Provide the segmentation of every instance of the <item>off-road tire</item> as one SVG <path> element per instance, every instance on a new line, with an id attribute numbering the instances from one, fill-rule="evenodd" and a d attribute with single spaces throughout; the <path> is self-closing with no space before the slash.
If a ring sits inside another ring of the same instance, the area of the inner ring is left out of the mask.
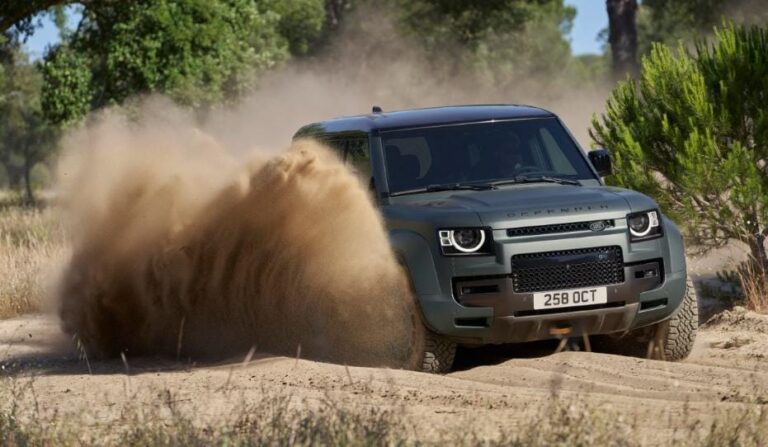
<path id="1" fill-rule="evenodd" d="M 660 358 L 659 351 L 649 352 L 649 344 L 653 343 L 655 347 L 662 347 L 664 360 L 671 361 L 677 361 L 685 359 L 690 353 L 693 347 L 698 327 L 698 302 L 695 288 L 690 278 L 686 284 L 686 289 L 679 311 L 671 318 L 651 326 L 641 328 L 622 335 L 596 336 L 592 343 L 598 350 L 615 354 L 637 357 L 643 357 Z"/>
<path id="2" fill-rule="evenodd" d="M 455 343 L 425 328 L 424 341 L 424 346 L 421 364 L 421 370 L 425 372 L 441 374 L 449 372 L 453 364 L 457 347 Z"/>
<path id="3" fill-rule="evenodd" d="M 679 311 L 669 320 L 658 325 L 656 339 L 662 341 L 663 345 L 665 359 L 669 361 L 677 361 L 685 359 L 690 353 L 693 347 L 696 336 L 699 321 L 697 292 L 690 278 L 686 284 L 686 291 Z"/>

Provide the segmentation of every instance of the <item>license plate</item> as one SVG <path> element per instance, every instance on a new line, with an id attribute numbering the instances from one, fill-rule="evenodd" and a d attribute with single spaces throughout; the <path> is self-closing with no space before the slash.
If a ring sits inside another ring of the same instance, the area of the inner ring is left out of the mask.
<path id="1" fill-rule="evenodd" d="M 562 290 L 548 292 L 534 293 L 534 310 L 586 306 L 607 303 L 607 287 L 595 287 L 589 288 Z"/>

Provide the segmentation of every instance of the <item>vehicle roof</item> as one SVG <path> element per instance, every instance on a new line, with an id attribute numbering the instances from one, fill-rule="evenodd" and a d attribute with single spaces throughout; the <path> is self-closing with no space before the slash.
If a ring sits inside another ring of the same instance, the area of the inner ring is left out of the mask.
<path id="1" fill-rule="evenodd" d="M 297 136 L 310 134 L 360 131 L 366 133 L 375 130 L 387 130 L 463 123 L 482 122 L 523 118 L 546 117 L 556 116 L 551 112 L 534 106 L 507 104 L 497 104 L 495 105 L 472 105 L 452 106 L 412 109 L 388 112 L 376 112 L 365 115 L 339 117 L 305 126 L 297 132 Z"/>

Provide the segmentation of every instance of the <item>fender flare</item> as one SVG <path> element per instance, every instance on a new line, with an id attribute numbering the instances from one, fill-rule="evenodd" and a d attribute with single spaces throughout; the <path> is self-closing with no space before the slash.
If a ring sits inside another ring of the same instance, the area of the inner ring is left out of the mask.
<path id="1" fill-rule="evenodd" d="M 417 232 L 405 230 L 394 230 L 389 233 L 391 245 L 399 263 L 404 267 L 414 292 L 418 298 L 424 295 L 433 295 L 441 293 L 441 290 L 431 247 L 427 240 Z"/>

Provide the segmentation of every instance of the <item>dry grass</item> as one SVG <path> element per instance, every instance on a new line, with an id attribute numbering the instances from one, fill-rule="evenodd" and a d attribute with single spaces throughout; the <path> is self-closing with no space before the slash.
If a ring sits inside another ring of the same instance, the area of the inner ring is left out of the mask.
<path id="1" fill-rule="evenodd" d="M 746 307 L 751 310 L 761 313 L 768 313 L 768 279 L 762 275 L 758 275 L 755 268 L 751 262 L 746 262 L 741 265 L 737 271 L 738 278 L 743 292 Z"/>
<path id="2" fill-rule="evenodd" d="M 180 407 L 178 398 L 171 391 L 164 389 L 151 393 L 156 396 L 153 402 L 142 402 L 130 399 L 118 410 L 118 418 L 106 421 L 86 412 L 77 414 L 43 416 L 36 402 L 30 405 L 22 396 L 33 394 L 33 379 L 21 385 L 11 378 L 0 385 L 0 424 L 0 446 L 52 445 L 59 446 L 77 445 L 132 446 L 275 445 L 388 445 L 403 444 L 409 437 L 401 420 L 393 409 L 361 406 L 347 407 L 329 399 L 319 402 L 300 401 L 287 394 L 269 394 L 255 402 L 242 402 L 219 420 L 208 423 L 201 423 L 194 412 Z"/>
<path id="3" fill-rule="evenodd" d="M 44 299 L 44 290 L 53 259 L 64 250 L 62 230 L 49 210 L 16 206 L 4 206 L 0 205 L 0 318 L 6 318 L 40 310 Z"/>
<path id="4" fill-rule="evenodd" d="M 286 394 L 267 394 L 258 402 L 243 402 L 217 422 L 201 423 L 192 411 L 181 408 L 171 391 L 164 390 L 154 393 L 156 401 L 137 403 L 127 400 L 116 419 L 104 420 L 87 413 L 42 415 L 36 404 L 19 404 L 27 401 L 19 395 L 30 392 L 31 382 L 22 390 L 7 385 L 0 393 L 6 403 L 0 407 L 0 446 L 46 445 L 195 446 L 212 445 L 245 446 L 332 445 L 452 445 L 521 446 L 589 446 L 593 445 L 634 446 L 655 444 L 660 442 L 636 439 L 637 425 L 610 410 L 594 408 L 577 398 L 566 400 L 556 397 L 541 411 L 521 424 L 504 427 L 492 434 L 475 432 L 472 421 L 466 421 L 466 429 L 427 435 L 419 427 L 419 421 L 408 417 L 407 408 L 372 406 L 340 402 L 327 398 L 320 402 L 303 401 Z M 667 441 L 682 446 L 768 446 L 768 407 L 757 404 L 724 413 L 713 413 L 715 423 L 704 424 L 697 420 L 689 420 Z"/>
<path id="5" fill-rule="evenodd" d="M 159 394 L 167 396 L 155 405 L 125 406 L 119 420 L 103 424 L 88 423 L 82 418 L 24 419 L 11 412 L 0 413 L 0 445 L 14 446 L 33 445 L 175 446 L 236 445 L 387 445 L 401 444 L 403 433 L 395 431 L 402 427 L 391 411 L 374 408 L 341 409 L 330 403 L 322 403 L 319 408 L 309 410 L 293 408 L 289 397 L 268 397 L 256 403 L 244 405 L 226 422 L 214 424 L 199 424 L 175 406 L 172 395 L 168 392 Z"/>

